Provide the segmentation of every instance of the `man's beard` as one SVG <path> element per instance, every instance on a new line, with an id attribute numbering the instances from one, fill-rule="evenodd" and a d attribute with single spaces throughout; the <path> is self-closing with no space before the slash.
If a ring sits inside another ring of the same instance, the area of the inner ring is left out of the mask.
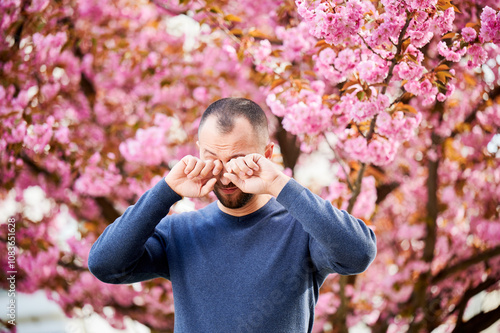
<path id="1" fill-rule="evenodd" d="M 237 209 L 243 207 L 253 198 L 254 194 L 247 193 L 243 192 L 232 183 L 231 183 L 226 186 L 217 186 L 217 184 L 214 188 L 214 192 L 216 196 L 221 203 L 223 205 L 228 208 L 233 209 Z M 219 191 L 219 188 L 231 188 L 236 187 L 236 192 L 231 194 L 225 194 Z"/>

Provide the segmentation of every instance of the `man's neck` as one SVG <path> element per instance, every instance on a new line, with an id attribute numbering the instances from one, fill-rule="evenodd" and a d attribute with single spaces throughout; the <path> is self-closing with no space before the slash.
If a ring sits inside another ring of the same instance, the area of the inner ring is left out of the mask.
<path id="1" fill-rule="evenodd" d="M 261 194 L 259 195 L 254 195 L 250 201 L 244 206 L 240 208 L 234 209 L 228 208 L 222 205 L 220 201 L 217 201 L 217 204 L 220 210 L 225 213 L 232 216 L 239 217 L 248 215 L 258 210 L 264 206 L 273 196 L 265 194 Z"/>

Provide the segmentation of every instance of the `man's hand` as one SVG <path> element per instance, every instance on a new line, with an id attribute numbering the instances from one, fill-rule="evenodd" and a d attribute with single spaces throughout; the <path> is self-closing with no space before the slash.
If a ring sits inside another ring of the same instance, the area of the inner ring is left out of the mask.
<path id="1" fill-rule="evenodd" d="M 243 157 L 239 157 L 231 160 L 225 166 L 226 171 L 223 175 L 241 190 L 246 193 L 259 194 L 270 194 L 277 197 L 290 178 L 280 171 L 276 165 L 268 159 L 259 154 L 250 154 Z"/>
<path id="2" fill-rule="evenodd" d="M 178 194 L 182 196 L 194 198 L 204 196 L 213 190 L 216 180 L 215 176 L 216 176 L 222 171 L 223 167 L 222 163 L 218 160 L 214 161 L 203 161 L 193 156 L 188 155 L 184 157 L 176 164 L 165 178 L 165 180 L 170 187 Z"/>

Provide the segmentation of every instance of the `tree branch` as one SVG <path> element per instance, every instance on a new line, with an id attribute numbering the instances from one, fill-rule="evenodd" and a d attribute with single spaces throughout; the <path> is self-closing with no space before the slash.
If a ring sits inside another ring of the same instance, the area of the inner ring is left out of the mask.
<path id="1" fill-rule="evenodd" d="M 279 144 L 282 155 L 285 168 L 289 168 L 293 171 L 299 157 L 301 153 L 300 147 L 297 142 L 297 137 L 288 132 L 283 128 L 282 123 L 282 117 L 278 117 L 278 126 L 277 130 L 274 135 Z"/>
<path id="2" fill-rule="evenodd" d="M 481 312 L 466 322 L 462 323 L 458 322 L 454 330 L 453 329 L 453 333 L 466 333 L 479 332 L 489 327 L 493 324 L 500 319 L 500 305 L 495 309 L 488 312 Z"/>
<path id="3" fill-rule="evenodd" d="M 117 218 L 121 215 L 114 207 L 108 198 L 102 197 L 96 197 L 94 199 L 98 205 L 103 215 L 107 222 L 112 223 Z M 43 174 L 45 177 L 56 185 L 59 185 L 60 181 L 60 177 L 56 174 L 50 172 L 44 168 L 40 166 L 35 162 L 24 152 L 22 152 L 21 157 L 24 163 L 30 167 L 35 173 Z"/>
<path id="4" fill-rule="evenodd" d="M 483 262 L 487 260 L 496 256 L 500 255 L 500 246 L 490 249 L 469 258 L 453 265 L 447 267 L 443 269 L 439 272 L 432 278 L 431 283 L 435 284 L 439 282 L 456 273 L 466 269 L 473 265 Z"/>
<path id="5" fill-rule="evenodd" d="M 464 294 L 461 299 L 458 303 L 456 308 L 452 311 L 454 312 L 458 310 L 459 311 L 458 316 L 458 320 L 459 322 L 463 322 L 463 315 L 470 299 L 476 295 L 492 286 L 498 282 L 498 279 L 488 278 L 483 282 L 476 286 L 476 287 L 468 289 Z"/>
<path id="6" fill-rule="evenodd" d="M 350 190 L 353 192 L 355 189 L 351 181 L 350 182 L 350 178 L 349 174 L 348 174 L 343 161 L 341 160 L 336 152 L 335 148 L 331 145 L 325 134 L 324 133 L 322 134 L 325 140 L 332 151 L 337 162 L 338 162 L 342 169 L 346 179 L 346 181 Z"/>

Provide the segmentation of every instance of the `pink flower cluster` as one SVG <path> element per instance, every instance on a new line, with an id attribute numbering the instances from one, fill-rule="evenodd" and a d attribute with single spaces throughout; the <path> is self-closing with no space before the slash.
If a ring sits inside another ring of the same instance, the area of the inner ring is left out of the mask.
<path id="1" fill-rule="evenodd" d="M 405 90 L 417 96 L 423 96 L 422 105 L 427 106 L 434 102 L 438 93 L 438 88 L 434 85 L 427 79 L 426 79 L 421 82 L 419 81 L 411 81 L 407 82 L 404 86 Z"/>
<path id="2" fill-rule="evenodd" d="M 436 34 L 440 36 L 448 32 L 453 30 L 455 18 L 455 12 L 452 6 L 444 11 L 437 11 L 434 17 L 432 25 Z"/>
<path id="3" fill-rule="evenodd" d="M 467 48 L 460 45 L 460 41 L 454 41 L 450 49 L 445 42 L 441 41 L 438 44 L 437 48 L 440 55 L 446 58 L 446 60 L 455 62 L 459 62 L 462 57 L 466 54 L 467 50 Z"/>
<path id="4" fill-rule="evenodd" d="M 107 168 L 103 168 L 99 163 L 101 161 L 101 157 L 99 153 L 95 153 L 89 160 L 88 164 L 84 169 L 82 173 L 75 183 L 75 190 L 79 193 L 97 197 L 109 195 L 114 190 L 112 189 L 121 182 L 122 178 L 114 163 L 109 163 Z"/>
<path id="5" fill-rule="evenodd" d="M 480 66 L 485 63 L 488 59 L 488 55 L 487 53 L 482 46 L 478 44 L 474 44 L 468 48 L 467 53 L 470 57 L 470 58 L 467 63 L 467 67 L 470 69 Z"/>
<path id="6" fill-rule="evenodd" d="M 333 84 L 336 84 L 345 81 L 349 75 L 353 72 L 356 67 L 357 59 L 359 58 L 356 54 L 356 52 L 349 48 L 343 50 L 336 54 L 334 50 L 330 48 L 326 48 L 317 55 L 312 56 L 314 61 L 315 61 L 314 70 L 322 75 L 327 80 Z"/>
<path id="7" fill-rule="evenodd" d="M 461 32 L 464 41 L 469 42 L 469 43 L 474 41 L 476 39 L 477 35 L 477 34 L 476 30 L 470 27 L 464 27 Z"/>
<path id="8" fill-rule="evenodd" d="M 382 112 L 378 115 L 376 123 L 377 129 L 377 133 L 386 137 L 391 140 L 402 141 L 406 141 L 415 135 L 415 131 L 418 127 L 422 119 L 422 115 L 419 111 L 415 117 L 405 116 L 403 112 L 397 111 L 391 115 L 386 112 Z"/>
<path id="9" fill-rule="evenodd" d="M 324 93 L 325 84 L 321 81 L 315 81 L 311 83 L 311 89 L 304 88 L 299 91 L 289 89 L 281 93 L 279 97 L 274 93 L 269 94 L 266 99 L 267 104 L 275 115 L 279 117 L 283 117 L 282 125 L 289 132 L 296 135 L 317 135 L 331 127 L 331 122 L 332 111 L 328 107 L 324 105 L 322 97 Z"/>
<path id="10" fill-rule="evenodd" d="M 304 54 L 305 54 L 312 50 L 316 44 L 317 40 L 309 34 L 309 28 L 306 22 L 302 21 L 298 26 L 292 28 L 286 29 L 280 26 L 276 28 L 276 36 L 283 41 L 283 45 L 280 49 L 282 50 L 281 57 L 291 62 L 301 60 Z"/>
<path id="11" fill-rule="evenodd" d="M 54 59 L 60 57 L 62 47 L 67 41 L 67 36 L 66 32 L 59 32 L 55 34 L 50 34 L 45 36 L 40 33 L 35 33 L 32 37 L 33 43 L 36 49 L 36 54 L 37 64 L 42 65 L 48 63 L 48 59 Z"/>
<path id="12" fill-rule="evenodd" d="M 263 73 L 273 74 L 277 66 L 276 62 L 271 55 L 272 51 L 272 46 L 268 39 L 260 41 L 258 46 L 253 48 L 250 52 L 252 56 L 254 62 L 256 66 L 256 70 Z"/>
<path id="13" fill-rule="evenodd" d="M 424 12 L 417 12 L 415 16 L 412 20 L 409 26 L 407 31 L 407 35 L 411 38 L 411 42 L 415 47 L 420 48 L 428 44 L 434 35 L 434 34 L 431 30 L 431 25 L 432 21 L 428 19 L 429 15 Z"/>
<path id="14" fill-rule="evenodd" d="M 419 81 L 422 76 L 426 68 L 411 61 L 405 62 L 404 61 L 397 64 L 394 68 L 394 77 L 395 79 L 412 81 L 411 80 Z"/>
<path id="15" fill-rule="evenodd" d="M 168 134 L 172 121 L 166 115 L 158 113 L 155 117 L 155 126 L 152 126 L 146 129 L 138 129 L 134 138 L 127 139 L 119 145 L 119 149 L 122 155 L 127 161 L 147 165 L 158 165 L 165 161 L 169 155 L 168 146 Z"/>
<path id="16" fill-rule="evenodd" d="M 366 139 L 360 135 L 356 137 L 350 138 L 343 142 L 343 148 L 346 154 L 352 159 L 357 160 L 363 163 L 378 165 L 380 166 L 390 164 L 394 159 L 401 142 L 389 140 L 379 137 L 374 138 L 368 143 Z"/>
<path id="17" fill-rule="evenodd" d="M 500 44 L 500 12 L 496 12 L 495 10 L 488 6 L 486 6 L 483 10 L 480 17 L 481 22 L 480 37 L 484 42 L 491 42 L 496 44 Z"/>
<path id="18" fill-rule="evenodd" d="M 389 69 L 388 62 L 374 55 L 372 55 L 369 59 L 364 59 L 357 64 L 356 68 L 359 74 L 359 78 L 369 84 L 381 83 L 387 76 Z"/>
<path id="19" fill-rule="evenodd" d="M 434 9 L 436 4 L 437 4 L 437 0 L 405 0 L 404 2 L 406 5 L 408 10 L 411 11 L 424 11 L 428 9 Z"/>
<path id="20" fill-rule="evenodd" d="M 300 16 L 302 16 L 309 27 L 310 34 L 317 38 L 324 39 L 328 43 L 332 45 L 339 45 L 358 33 L 364 21 L 364 13 L 368 12 L 371 10 L 375 11 L 373 5 L 369 2 L 362 2 L 359 0 L 354 0 L 345 2 L 340 5 L 333 5 L 328 2 L 301 0 L 296 0 L 297 10 Z"/>
<path id="21" fill-rule="evenodd" d="M 376 29 L 371 30 L 371 34 L 366 38 L 368 44 L 373 48 L 377 48 L 381 45 L 387 44 L 388 46 L 392 42 L 397 42 L 398 35 L 405 24 L 405 15 L 399 15 L 395 14 L 390 11 L 386 11 L 386 12 L 378 16 L 381 22 Z"/>
<path id="22" fill-rule="evenodd" d="M 332 109 L 334 115 L 338 116 L 337 120 L 339 125 L 341 124 L 345 126 L 352 120 L 358 123 L 371 119 L 374 116 L 385 110 L 390 104 L 389 98 L 385 95 L 377 94 L 375 90 L 370 98 L 364 100 L 360 100 L 357 95 L 361 90 L 358 89 L 353 92 L 342 96 L 340 102 L 336 103 Z"/>

